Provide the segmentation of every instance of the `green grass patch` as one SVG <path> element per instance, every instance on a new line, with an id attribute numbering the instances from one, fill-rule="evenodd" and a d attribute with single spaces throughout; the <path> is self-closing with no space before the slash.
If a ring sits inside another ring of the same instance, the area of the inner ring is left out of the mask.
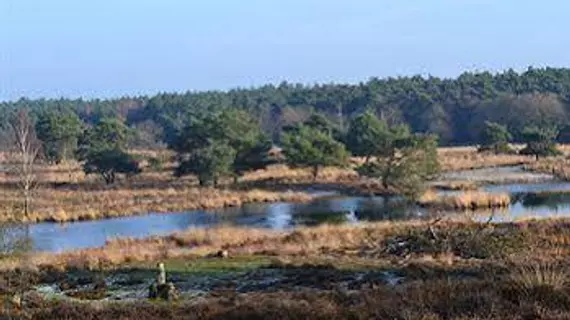
<path id="1" fill-rule="evenodd" d="M 269 257 L 261 256 L 235 256 L 237 257 L 221 258 L 205 258 L 183 259 L 171 259 L 160 261 L 164 263 L 167 273 L 203 274 L 210 274 L 234 272 L 241 272 L 269 266 L 273 260 Z M 145 269 L 152 270 L 156 270 L 156 266 L 157 262 L 143 262 L 128 265 L 127 268 Z"/>

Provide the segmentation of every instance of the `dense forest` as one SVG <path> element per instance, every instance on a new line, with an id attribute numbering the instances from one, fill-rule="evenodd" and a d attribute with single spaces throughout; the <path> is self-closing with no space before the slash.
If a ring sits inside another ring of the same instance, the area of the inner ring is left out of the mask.
<path id="1" fill-rule="evenodd" d="M 104 100 L 61 99 L 53 100 L 31 100 L 23 98 L 17 101 L 0 103 L 0 127 L 4 127 L 8 113 L 23 107 L 28 108 L 33 116 L 47 110 L 73 111 L 82 120 L 90 126 L 105 118 L 120 118 L 138 134 L 133 144 L 140 147 L 158 147 L 197 116 L 207 114 L 215 110 L 238 108 L 248 113 L 258 122 L 265 133 L 278 143 L 283 129 L 307 120 L 312 114 L 318 113 L 329 119 L 339 131 L 347 131 L 347 125 L 352 119 L 366 111 L 370 111 L 390 124 L 407 124 L 414 132 L 438 134 L 441 145 L 461 145 L 478 143 L 486 121 L 505 125 L 513 135 L 515 141 L 521 139 L 524 128 L 530 125 L 556 127 L 560 132 L 559 141 L 569 141 L 570 137 L 567 121 L 570 117 L 570 68 L 530 68 L 521 74 L 511 70 L 496 74 L 487 72 L 477 73 L 465 73 L 454 79 L 418 76 L 382 79 L 374 78 L 358 84 L 335 84 L 307 85 L 284 83 L 249 89 L 236 89 L 228 91 L 189 92 L 179 94 L 163 93 L 150 97 L 128 97 Z"/>

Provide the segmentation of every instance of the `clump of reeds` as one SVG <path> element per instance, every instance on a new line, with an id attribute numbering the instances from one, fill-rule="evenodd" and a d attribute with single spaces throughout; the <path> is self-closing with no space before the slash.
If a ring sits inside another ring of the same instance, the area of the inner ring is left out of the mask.
<path id="1" fill-rule="evenodd" d="M 524 262 L 515 264 L 508 276 L 509 281 L 515 290 L 521 294 L 530 295 L 533 290 L 542 287 L 546 287 L 556 290 L 565 289 L 570 282 L 570 278 L 568 273 L 564 266 L 551 262 L 536 261 L 532 262 Z"/>
<path id="2" fill-rule="evenodd" d="M 418 201 L 420 205 L 433 208 L 455 210 L 470 210 L 494 208 L 500 208 L 509 206 L 511 201 L 509 194 L 504 193 L 498 194 L 475 191 L 469 191 L 454 195 L 441 195 L 429 189 Z"/>

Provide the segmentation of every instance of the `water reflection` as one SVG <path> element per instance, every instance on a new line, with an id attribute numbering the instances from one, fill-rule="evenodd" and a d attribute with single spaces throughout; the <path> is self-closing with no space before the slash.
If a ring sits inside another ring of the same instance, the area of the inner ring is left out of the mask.
<path id="1" fill-rule="evenodd" d="M 570 207 L 570 193 L 522 193 L 512 195 L 514 204 L 520 203 L 524 207 L 528 209 L 535 209 L 543 207 L 552 210 L 566 209 L 566 208 Z"/>
<path id="2" fill-rule="evenodd" d="M 426 210 L 414 205 L 403 199 L 396 197 L 374 197 L 372 198 L 359 198 L 358 207 L 355 212 L 356 218 L 360 221 L 370 221 L 393 220 L 407 219 L 420 217 L 426 214 Z"/>
<path id="3" fill-rule="evenodd" d="M 21 254 L 33 251 L 33 238 L 31 237 L 30 230 L 31 226 L 27 225 L 9 224 L 4 224 L 0 226 L 0 252 L 4 254 Z"/>
<path id="4" fill-rule="evenodd" d="M 24 226 L 5 226 L 0 229 L 1 251 L 11 252 L 12 248 L 26 248 L 22 243 L 27 243 L 29 248 L 40 251 L 60 251 L 104 245 L 107 239 L 119 237 L 132 237 L 139 238 L 170 233 L 190 228 L 204 228 L 222 224 L 240 226 L 248 226 L 284 230 L 306 225 L 313 226 L 325 223 L 331 224 L 354 223 L 365 221 L 398 220 L 427 217 L 431 217 L 432 213 L 426 210 L 397 197 L 344 197 L 328 195 L 309 203 L 302 204 L 284 203 L 262 204 L 251 204 L 238 208 L 165 214 L 153 214 L 104 220 L 72 223 L 63 225 L 46 223 Z M 506 221 L 529 215 L 529 211 L 536 216 L 553 216 L 570 215 L 570 192 L 535 192 L 547 190 L 570 190 L 570 184 L 551 183 L 547 184 L 492 186 L 487 189 L 501 192 L 512 191 L 512 202 L 510 207 L 496 215 L 496 221 Z M 488 217 L 479 211 L 478 215 Z"/>
<path id="5" fill-rule="evenodd" d="M 554 182 L 550 183 L 544 183 L 522 184 L 493 185 L 489 185 L 484 188 L 484 191 L 495 193 L 508 193 L 515 194 L 528 193 L 551 192 L 561 192 L 570 191 L 570 183 L 566 182 Z"/>

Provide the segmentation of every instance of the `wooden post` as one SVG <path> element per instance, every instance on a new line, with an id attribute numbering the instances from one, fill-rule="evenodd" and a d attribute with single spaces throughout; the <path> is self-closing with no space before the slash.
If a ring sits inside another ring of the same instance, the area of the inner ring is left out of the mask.
<path id="1" fill-rule="evenodd" d="M 158 264 L 159 272 L 157 278 L 157 285 L 164 285 L 166 282 L 166 274 L 164 264 L 162 262 Z"/>

